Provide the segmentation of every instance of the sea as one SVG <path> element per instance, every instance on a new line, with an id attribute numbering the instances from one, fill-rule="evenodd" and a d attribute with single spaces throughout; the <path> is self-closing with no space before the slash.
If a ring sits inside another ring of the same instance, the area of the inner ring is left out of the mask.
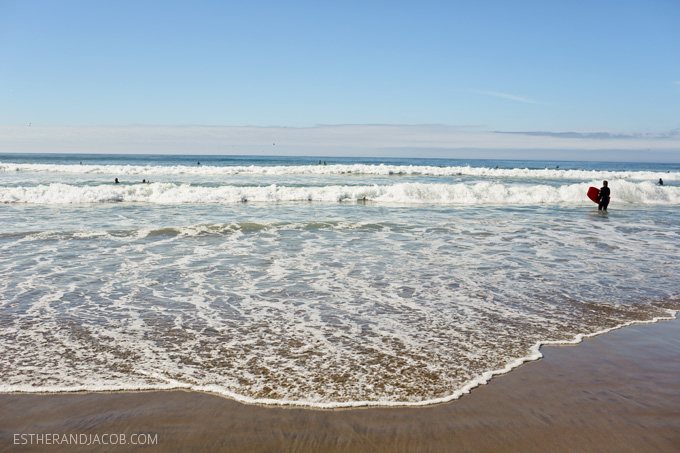
<path id="1" fill-rule="evenodd" d="M 63 154 L 0 154 L 0 392 L 54 392 L 183 389 L 214 393 L 249 403 L 319 407 L 424 405 L 453 400 L 495 377 L 541 356 L 540 345 L 569 343 L 627 325 L 673 318 L 680 307 L 680 164 L 455 159 Z M 585 196 L 589 186 L 599 187 L 608 179 L 612 200 L 606 213 Z"/>

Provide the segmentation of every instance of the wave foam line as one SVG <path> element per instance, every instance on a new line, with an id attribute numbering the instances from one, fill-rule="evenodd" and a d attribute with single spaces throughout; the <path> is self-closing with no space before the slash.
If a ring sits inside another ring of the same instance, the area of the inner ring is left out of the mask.
<path id="1" fill-rule="evenodd" d="M 0 203 L 57 204 L 128 202 L 166 204 L 200 203 L 285 202 L 313 201 L 319 202 L 368 201 L 384 203 L 429 204 L 513 204 L 517 205 L 590 203 L 585 195 L 589 184 L 585 183 L 555 187 L 544 185 L 517 185 L 486 182 L 471 184 L 462 183 L 452 184 L 404 183 L 389 185 L 355 186 L 292 187 L 275 185 L 253 187 L 230 186 L 210 187 L 168 183 L 82 186 L 59 183 L 26 187 L 0 187 Z M 680 187 L 660 187 L 648 182 L 636 183 L 618 181 L 612 184 L 612 202 L 649 205 L 680 205 Z"/>
<path id="2" fill-rule="evenodd" d="M 6 233 L 0 232 L 0 239 L 10 239 L 19 240 L 27 238 L 32 239 L 52 239 L 61 240 L 98 238 L 113 239 L 124 237 L 144 238 L 162 236 L 175 236 L 194 237 L 204 235 L 224 235 L 265 231 L 292 230 L 312 230 L 316 229 L 339 230 L 380 230 L 393 227 L 371 222 L 360 222 L 316 221 L 314 222 L 293 222 L 259 223 L 249 222 L 225 224 L 199 224 L 181 227 L 168 227 L 157 229 L 95 230 L 31 231 L 14 232 Z"/>
<path id="3" fill-rule="evenodd" d="M 54 173 L 89 174 L 118 176 L 125 175 L 155 176 L 164 175 L 217 175 L 221 176 L 252 175 L 272 176 L 277 175 L 363 175 L 386 176 L 394 175 L 401 176 L 459 176 L 545 179 L 592 180 L 617 179 L 657 181 L 662 178 L 668 181 L 680 181 L 680 173 L 671 173 L 644 171 L 620 171 L 533 169 L 524 168 L 502 169 L 487 167 L 453 166 L 441 167 L 435 166 L 368 164 L 302 165 L 277 166 L 181 166 L 88 165 L 40 164 L 17 164 L 0 162 L 0 172 L 31 172 Z"/>
<path id="4" fill-rule="evenodd" d="M 450 402 L 458 399 L 481 385 L 486 385 L 493 377 L 506 374 L 526 363 L 536 361 L 544 357 L 540 350 L 544 346 L 567 345 L 575 345 L 580 343 L 585 339 L 601 335 L 633 325 L 652 324 L 662 321 L 676 320 L 678 311 L 668 310 L 668 316 L 661 316 L 648 320 L 640 320 L 627 322 L 589 334 L 576 334 L 572 340 L 556 341 L 544 341 L 538 342 L 531 347 L 528 355 L 511 361 L 503 368 L 483 373 L 455 391 L 449 396 L 414 402 L 382 401 L 355 401 L 330 403 L 252 398 L 235 393 L 214 385 L 195 385 L 183 383 L 156 373 L 139 371 L 140 374 L 164 380 L 165 384 L 126 387 L 124 388 L 107 385 L 84 385 L 72 387 L 44 387 L 0 385 L 0 392 L 7 393 L 65 393 L 89 391 L 93 392 L 104 391 L 141 391 L 164 390 L 189 390 L 214 394 L 229 398 L 242 403 L 272 406 L 308 407 L 318 409 L 331 409 L 369 407 L 406 407 L 425 406 Z"/>

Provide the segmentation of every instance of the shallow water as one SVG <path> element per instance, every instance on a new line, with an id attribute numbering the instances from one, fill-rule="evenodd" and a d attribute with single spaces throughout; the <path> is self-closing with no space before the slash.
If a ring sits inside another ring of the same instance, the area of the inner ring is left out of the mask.
<path id="1" fill-rule="evenodd" d="M 0 391 L 46 391 L 183 387 L 213 391 L 248 401 L 313 405 L 327 407 L 362 404 L 418 404 L 450 399 L 472 384 L 489 378 L 487 373 L 520 363 L 538 342 L 565 341 L 627 323 L 667 315 L 680 307 L 677 278 L 680 268 L 677 168 L 660 164 L 626 164 L 560 163 L 561 170 L 534 162 L 483 162 L 395 160 L 388 163 L 342 160 L 324 167 L 293 159 L 200 158 L 202 166 L 193 166 L 194 157 L 0 156 L 0 307 Z M 605 177 L 609 179 L 613 197 L 609 213 L 599 213 L 584 192 Z M 653 185 L 662 176 L 665 187 Z"/>

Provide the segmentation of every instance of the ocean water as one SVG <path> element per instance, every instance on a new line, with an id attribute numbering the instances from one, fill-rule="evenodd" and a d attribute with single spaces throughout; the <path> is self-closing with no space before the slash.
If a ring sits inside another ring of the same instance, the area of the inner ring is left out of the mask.
<path id="1" fill-rule="evenodd" d="M 308 157 L 78 155 L 0 155 L 0 392 L 40 392 L 185 388 L 217 393 L 248 402 L 329 407 L 368 405 L 419 405 L 451 400 L 500 373 L 539 357 L 538 345 L 554 342 L 567 343 L 630 323 L 672 317 L 680 307 L 680 168 L 677 164 L 397 159 L 320 158 Z M 599 187 L 606 178 L 613 192 L 608 213 L 601 213 L 585 195 L 589 186 Z"/>

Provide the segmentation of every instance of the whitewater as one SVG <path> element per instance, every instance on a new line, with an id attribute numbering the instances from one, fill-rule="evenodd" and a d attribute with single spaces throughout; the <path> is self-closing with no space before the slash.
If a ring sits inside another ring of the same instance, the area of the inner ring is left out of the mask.
<path id="1" fill-rule="evenodd" d="M 296 165 L 246 166 L 184 165 L 84 165 L 44 164 L 21 164 L 0 162 L 0 172 L 33 172 L 118 175 L 145 175 L 149 176 L 166 175 L 220 175 L 224 176 L 239 175 L 373 175 L 460 176 L 474 176 L 508 178 L 573 179 L 590 180 L 612 179 L 639 180 L 656 180 L 659 176 L 660 172 L 646 171 L 617 171 L 547 168 L 540 169 L 520 168 L 506 168 L 459 166 L 440 166 L 407 164 L 399 165 L 374 164 Z M 661 176 L 673 181 L 678 181 L 678 174 L 661 173 Z"/>
<path id="2" fill-rule="evenodd" d="M 521 186 L 487 182 L 450 184 L 400 183 L 391 185 L 355 186 L 291 187 L 274 185 L 253 187 L 244 187 L 227 185 L 218 187 L 203 187 L 186 184 L 167 183 L 77 186 L 60 183 L 42 184 L 32 187 L 12 187 L 0 188 L 0 203 L 24 203 L 47 204 L 123 202 L 160 203 L 214 203 L 311 201 L 328 202 L 363 201 L 391 203 L 442 204 L 504 204 L 587 203 L 583 196 L 589 187 L 599 184 L 593 181 L 556 187 L 545 185 Z M 617 194 L 613 201 L 631 204 L 654 205 L 680 205 L 680 187 L 659 187 L 649 182 L 635 183 L 617 180 Z"/>
<path id="3" fill-rule="evenodd" d="M 632 323 L 669 319 L 680 309 L 678 274 L 680 270 L 680 166 L 675 164 L 286 157 L 248 156 L 0 155 L 0 392 L 45 392 L 184 388 L 212 392 L 247 402 L 333 408 L 366 405 L 422 405 L 454 399 L 501 373 L 540 357 L 539 345 L 572 342 Z M 607 214 L 584 196 L 589 186 L 599 187 L 607 179 L 613 195 Z"/>

